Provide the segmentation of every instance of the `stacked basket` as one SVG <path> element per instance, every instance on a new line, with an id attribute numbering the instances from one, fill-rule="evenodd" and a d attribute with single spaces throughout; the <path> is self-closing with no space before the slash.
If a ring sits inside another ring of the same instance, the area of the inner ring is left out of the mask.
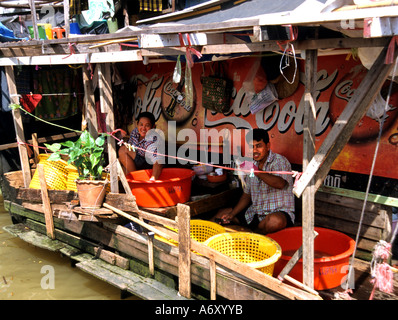
<path id="1" fill-rule="evenodd" d="M 68 171 L 66 168 L 67 162 L 63 160 L 53 161 L 48 161 L 49 154 L 42 154 L 38 155 L 39 163 L 43 165 L 46 182 L 48 189 L 57 190 L 65 190 L 67 187 L 67 181 Z M 29 188 L 40 189 L 40 182 L 38 170 L 36 170 L 32 178 Z"/>
<path id="2" fill-rule="evenodd" d="M 191 239 L 195 240 L 217 251 L 271 276 L 273 275 L 274 267 L 275 264 L 281 256 L 282 252 L 281 248 L 277 242 L 270 238 L 259 234 L 247 232 L 227 232 L 224 227 L 216 223 L 204 220 L 191 220 L 190 227 Z M 178 242 L 160 237 L 155 235 L 155 238 L 159 240 L 178 247 Z M 175 229 L 169 228 L 176 232 L 179 231 Z"/>
<path id="3" fill-rule="evenodd" d="M 216 223 L 204 220 L 199 220 L 195 219 L 190 221 L 190 233 L 191 239 L 195 240 L 202 243 L 209 239 L 211 237 L 218 234 L 225 233 L 226 231 L 224 227 Z M 171 240 L 167 240 L 164 238 L 159 236 L 155 236 L 155 238 L 161 241 L 177 246 L 178 242 Z M 176 232 L 178 232 L 178 229 L 168 228 Z"/>
<path id="4" fill-rule="evenodd" d="M 246 232 L 233 232 L 229 233 L 224 233 L 216 235 L 208 239 L 204 244 L 215 250 L 241 262 L 245 263 L 249 266 L 257 269 L 271 276 L 273 275 L 274 266 L 275 264 L 281 256 L 282 251 L 278 243 L 268 237 L 259 234 Z"/>

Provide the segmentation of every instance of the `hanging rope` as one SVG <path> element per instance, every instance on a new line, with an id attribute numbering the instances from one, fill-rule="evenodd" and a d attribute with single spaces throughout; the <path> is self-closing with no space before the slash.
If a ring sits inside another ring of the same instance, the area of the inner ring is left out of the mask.
<path id="1" fill-rule="evenodd" d="M 372 279 L 371 281 L 374 285 L 369 300 L 372 300 L 377 287 L 381 291 L 387 293 L 393 293 L 393 273 L 390 267 L 386 262 L 389 258 L 391 254 L 391 244 L 385 241 L 381 240 L 375 246 L 371 263 L 371 273 Z"/>
<path id="2" fill-rule="evenodd" d="M 181 157 L 173 156 L 150 151 L 143 148 L 131 145 L 121 139 L 117 138 L 114 134 L 122 129 L 117 129 L 112 132 L 106 134 L 114 138 L 119 146 L 124 145 L 130 150 L 136 151 L 137 150 L 141 150 L 147 153 L 158 155 L 163 157 L 167 157 L 183 161 L 192 162 L 196 164 L 210 166 L 216 168 L 220 168 L 225 170 L 234 171 L 238 171 L 242 173 L 247 173 L 250 177 L 254 177 L 254 173 L 263 173 L 284 174 L 290 174 L 296 179 L 295 182 L 296 183 L 300 177 L 302 173 L 295 171 L 261 171 L 250 162 L 244 162 L 240 165 L 238 169 L 219 165 L 212 164 L 195 160 L 185 158 Z"/>
<path id="3" fill-rule="evenodd" d="M 354 261 L 355 257 L 361 229 L 365 210 L 369 193 L 370 187 L 372 180 L 374 169 L 376 161 L 381 139 L 382 131 L 386 117 L 387 110 L 389 110 L 389 103 L 392 91 L 393 84 L 398 62 L 398 58 L 397 58 L 394 65 L 393 78 L 390 83 L 388 94 L 385 104 L 384 112 L 382 117 L 379 122 L 379 131 L 375 150 L 374 154 L 370 173 L 366 190 L 365 197 L 362 208 L 360 219 L 355 241 L 355 246 L 353 254 L 350 263 L 347 279 L 346 290 L 353 289 L 349 288 L 350 280 L 353 275 L 352 273 Z M 380 275 L 388 275 L 385 271 L 386 266 L 383 266 Z M 377 284 L 384 283 L 385 280 L 377 279 Z M 380 287 L 386 288 L 390 287 L 387 285 L 383 285 Z M 391 278 L 388 278 L 387 281 L 391 281 Z"/>

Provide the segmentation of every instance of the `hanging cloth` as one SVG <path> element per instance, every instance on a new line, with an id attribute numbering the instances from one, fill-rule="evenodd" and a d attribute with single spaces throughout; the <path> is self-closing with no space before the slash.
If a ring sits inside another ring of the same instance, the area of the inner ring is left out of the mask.
<path id="1" fill-rule="evenodd" d="M 40 94 L 23 94 L 20 99 L 20 102 L 24 109 L 31 113 L 34 111 L 38 104 L 41 100 L 42 99 L 42 95 Z"/>

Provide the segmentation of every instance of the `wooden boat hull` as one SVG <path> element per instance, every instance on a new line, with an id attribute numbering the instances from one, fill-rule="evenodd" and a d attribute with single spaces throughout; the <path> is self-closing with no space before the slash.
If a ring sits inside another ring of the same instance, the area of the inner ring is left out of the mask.
<path id="1" fill-rule="evenodd" d="M 75 196 L 74 192 L 48 190 L 53 209 L 54 241 L 47 236 L 46 223 L 40 198 L 40 190 L 22 188 L 15 185 L 15 180 L 7 184 L 9 190 L 3 192 L 5 209 L 9 211 L 15 225 L 5 227 L 5 230 L 33 244 L 68 256 L 77 267 L 117 287 L 123 292 L 131 293 L 144 299 L 185 299 L 178 294 L 179 260 L 179 248 L 157 240 L 145 233 L 138 233 L 122 226 L 129 220 L 113 214 L 82 215 L 64 204 L 73 202 Z M 281 282 L 270 288 L 217 263 L 215 282 L 216 280 L 217 296 L 232 300 L 272 300 L 295 299 L 321 299 L 319 297 Z M 192 298 L 209 299 L 213 281 L 210 270 L 210 259 L 191 252 L 190 278 L 192 285 Z M 134 199 L 124 194 L 113 194 L 109 193 L 104 202 L 132 214 L 137 210 Z M 360 273 L 355 274 L 356 279 L 364 282 L 363 274 L 369 271 L 369 264 L 359 264 Z M 202 203 L 191 204 L 192 214 L 206 210 Z M 175 217 L 175 211 L 172 207 L 161 213 L 155 210 L 158 214 Z M 223 205 L 219 195 L 215 195 L 215 201 L 204 200 L 213 206 L 217 203 Z M 325 298 L 333 298 L 334 290 L 320 294 Z M 150 213 L 145 213 L 149 216 L 161 218 Z M 381 294 L 382 299 L 386 299 L 385 295 Z"/>
<path id="2" fill-rule="evenodd" d="M 144 234 L 139 234 L 122 226 L 109 222 L 96 223 L 85 221 L 61 219 L 54 217 L 55 235 L 54 251 L 60 251 L 67 246 L 74 248 L 69 255 L 71 259 L 77 259 L 81 254 L 86 253 L 92 257 L 96 255 L 95 249 L 100 247 L 111 252 L 115 251 L 129 260 L 129 269 L 140 276 L 151 278 L 148 269 L 148 236 Z M 266 292 L 244 283 L 226 272 L 217 275 L 217 293 L 224 298 L 235 300 L 250 299 L 283 299 L 283 297 L 270 291 Z M 175 278 L 178 274 L 178 248 L 154 239 L 155 248 L 154 253 L 155 274 L 153 278 L 162 283 L 166 283 L 173 288 L 177 286 Z M 24 221 L 17 224 L 21 228 L 45 235 L 46 231 L 45 220 L 43 214 L 23 207 L 23 206 L 4 199 L 5 207 L 10 213 L 14 221 Z M 191 282 L 207 292 L 210 288 L 210 277 L 208 267 L 208 260 L 195 254 L 192 254 Z M 126 288 L 130 292 L 140 296 L 139 292 Z M 26 241 L 28 239 L 20 234 L 16 234 Z M 89 265 L 88 262 L 77 266 Z M 104 281 L 111 281 L 104 277 Z M 47 243 L 54 240 L 48 239 Z M 40 244 L 36 241 L 35 245 Z"/>
<path id="3" fill-rule="evenodd" d="M 3 192 L 5 209 L 9 211 L 15 225 L 7 227 L 6 230 L 40 247 L 44 242 L 47 249 L 60 252 L 68 256 L 76 262 L 76 266 L 124 290 L 146 299 L 151 299 L 150 288 L 138 289 L 123 279 L 142 277 L 149 279 L 154 283 L 158 282 L 161 287 L 165 286 L 169 288 L 165 297 L 176 299 L 177 294 L 179 270 L 179 248 L 150 237 L 145 233 L 138 233 L 122 226 L 129 221 L 113 216 L 88 216 L 79 214 L 67 207 L 75 198 L 75 192 L 48 190 L 48 194 L 53 208 L 54 240 L 47 237 L 46 222 L 41 202 L 40 190 L 20 188 L 14 178 L 18 174 L 12 173 L 7 178 L 14 177 L 7 184 L 8 191 Z M 249 300 L 260 299 L 272 300 L 287 299 L 287 297 L 264 286 L 249 280 L 237 273 L 217 266 L 216 280 L 217 286 L 217 295 L 223 298 L 234 300 Z M 191 252 L 191 262 L 190 275 L 192 286 L 192 297 L 208 299 L 211 283 L 208 259 Z M 137 209 L 134 199 L 124 194 L 110 194 L 105 197 L 105 202 L 120 209 L 132 213 Z M 315 296 L 281 283 L 282 287 L 286 287 L 301 299 L 311 299 Z M 98 256 L 98 251 L 107 252 L 106 256 L 99 259 L 107 261 L 108 267 L 104 268 L 103 262 L 94 263 L 92 258 Z M 204 209 L 199 205 L 195 211 L 199 212 Z M 152 274 L 149 267 L 152 262 L 154 267 Z M 123 266 L 117 265 L 117 261 L 124 261 Z M 223 202 L 216 196 L 218 205 Z M 153 243 L 153 250 L 150 249 L 149 243 Z M 167 214 L 173 215 L 173 210 Z"/>

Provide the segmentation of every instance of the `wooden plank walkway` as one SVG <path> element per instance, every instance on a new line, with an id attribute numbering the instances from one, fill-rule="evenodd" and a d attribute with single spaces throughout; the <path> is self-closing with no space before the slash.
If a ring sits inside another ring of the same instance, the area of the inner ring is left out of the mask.
<path id="1" fill-rule="evenodd" d="M 118 288 L 124 292 L 128 292 L 144 300 L 187 300 L 186 298 L 179 295 L 177 291 L 169 287 L 154 279 L 143 277 L 129 270 L 125 270 L 115 265 L 112 265 L 100 259 L 96 259 L 93 255 L 87 253 L 83 253 L 79 250 L 69 245 L 58 240 L 53 240 L 42 234 L 30 229 L 25 225 L 22 223 L 3 227 L 4 230 L 17 237 L 35 246 L 55 252 L 59 252 L 67 256 L 73 260 L 77 261 L 75 266 L 84 271 Z"/>

